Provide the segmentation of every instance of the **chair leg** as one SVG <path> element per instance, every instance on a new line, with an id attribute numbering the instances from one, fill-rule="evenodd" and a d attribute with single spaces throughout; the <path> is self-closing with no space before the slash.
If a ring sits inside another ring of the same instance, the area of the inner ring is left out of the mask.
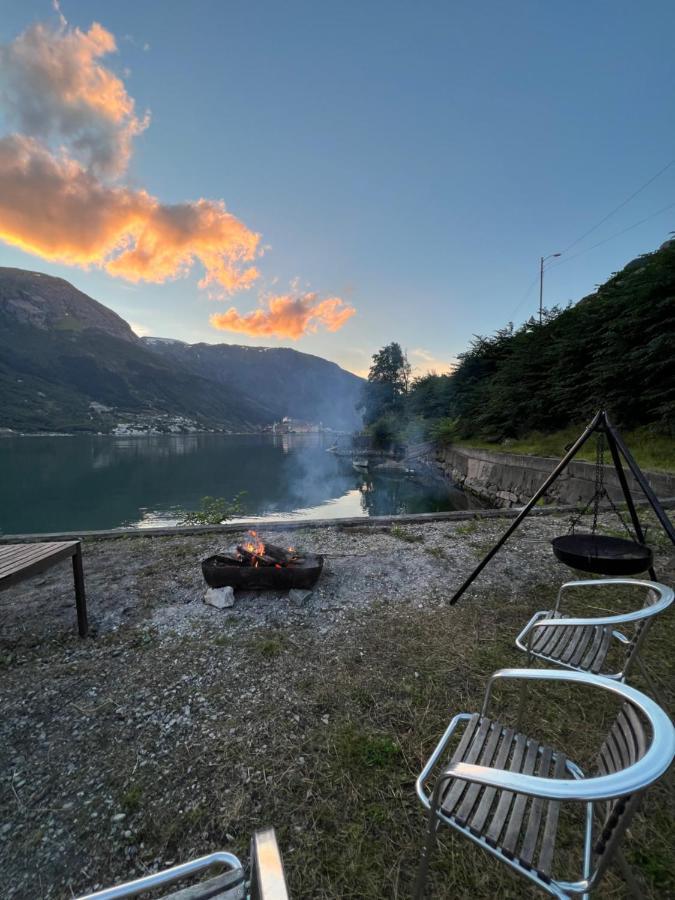
<path id="1" fill-rule="evenodd" d="M 638 667 L 655 699 L 664 710 L 667 710 L 667 705 L 663 696 L 660 691 L 656 686 L 653 679 L 649 674 L 645 665 L 637 653 L 635 657 Z"/>
<path id="2" fill-rule="evenodd" d="M 621 851 L 618 848 L 615 853 L 621 872 L 628 889 L 629 895 L 638 900 L 644 897 L 644 892 L 639 885 L 632 870 Z"/>
<path id="3" fill-rule="evenodd" d="M 438 823 L 432 806 L 428 818 L 427 833 L 420 859 L 413 896 L 415 900 L 423 900 L 425 892 L 429 863 L 436 848 L 437 840 Z"/>
<path id="4" fill-rule="evenodd" d="M 85 637 L 88 633 L 88 625 L 86 601 L 84 577 L 83 570 L 81 546 L 78 545 L 72 559 L 76 600 L 78 630 L 80 637 Z"/>

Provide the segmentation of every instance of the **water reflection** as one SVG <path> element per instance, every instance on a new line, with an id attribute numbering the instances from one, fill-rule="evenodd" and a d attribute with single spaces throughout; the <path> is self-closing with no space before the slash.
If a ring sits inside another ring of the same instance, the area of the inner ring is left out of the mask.
<path id="1" fill-rule="evenodd" d="M 473 503 L 469 496 L 442 483 L 426 483 L 405 477 L 354 470 L 349 459 L 325 451 L 335 438 L 327 435 L 199 435 L 134 436 L 79 436 L 67 438 L 10 438 L 0 440 L 0 530 L 10 533 L 106 528 L 133 525 L 144 527 L 177 522 L 179 508 L 195 509 L 204 495 L 229 498 L 243 491 L 243 517 L 297 517 L 318 518 L 427 512 L 463 508 Z"/>

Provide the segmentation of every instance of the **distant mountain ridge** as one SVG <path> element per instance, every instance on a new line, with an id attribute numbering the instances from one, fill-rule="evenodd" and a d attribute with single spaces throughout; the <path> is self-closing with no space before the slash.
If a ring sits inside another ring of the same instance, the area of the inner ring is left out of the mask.
<path id="1" fill-rule="evenodd" d="M 188 344 L 174 339 L 138 337 L 124 319 L 63 279 L 21 269 L 0 267 L 0 428 L 27 432 L 78 431 L 108 432 L 125 422 L 133 429 L 176 430 L 193 429 L 256 430 L 288 415 L 342 429 L 354 428 L 359 422 L 355 407 L 360 396 L 362 380 L 329 361 L 287 348 L 263 348 L 221 344 Z"/>

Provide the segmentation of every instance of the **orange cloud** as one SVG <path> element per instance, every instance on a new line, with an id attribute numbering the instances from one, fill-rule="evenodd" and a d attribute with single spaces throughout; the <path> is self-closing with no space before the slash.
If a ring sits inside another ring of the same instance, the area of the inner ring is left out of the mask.
<path id="1" fill-rule="evenodd" d="M 272 296 L 266 299 L 264 307 L 244 315 L 240 314 L 236 308 L 232 307 L 224 313 L 211 315 L 210 322 L 216 329 L 256 336 L 270 336 L 295 340 L 309 333 L 316 332 L 321 325 L 331 332 L 339 330 L 356 312 L 355 308 L 336 297 L 319 301 L 316 293 L 310 292 L 299 296 L 285 295 Z"/>
<path id="2" fill-rule="evenodd" d="M 198 286 L 220 296 L 248 288 L 260 275 L 254 263 L 262 254 L 261 237 L 229 212 L 222 201 L 203 199 L 168 206 L 146 191 L 122 184 L 131 157 L 133 139 L 149 126 L 149 115 L 139 116 L 122 80 L 100 62 L 118 49 L 113 34 L 96 22 L 86 32 L 68 25 L 57 0 L 52 1 L 59 25 L 34 24 L 9 44 L 0 45 L 0 98 L 7 120 L 21 132 L 0 138 L 0 240 L 48 260 L 84 267 L 96 266 L 127 281 L 160 283 L 186 275 L 199 262 L 204 271 Z M 271 335 L 296 339 L 321 327 L 336 332 L 356 311 L 337 297 L 319 301 L 316 294 L 270 296 L 265 307 L 243 316 L 234 308 L 210 318 L 214 327 L 252 335 Z"/>
<path id="3" fill-rule="evenodd" d="M 56 156 L 33 138 L 13 135 L 0 140 L 0 238 L 6 242 L 47 259 L 85 267 L 96 266 L 130 281 L 162 282 L 185 274 L 197 260 L 206 270 L 199 286 L 216 288 L 222 293 L 248 287 L 259 275 L 252 262 L 257 257 L 260 237 L 227 211 L 222 202 L 205 200 L 166 206 L 145 191 L 101 182 L 93 173 L 66 155 Z"/>
<path id="4" fill-rule="evenodd" d="M 10 43 L 0 47 L 0 94 L 7 119 L 26 135 L 48 141 L 54 139 L 68 141 L 75 156 L 100 175 L 120 176 L 126 169 L 130 158 L 132 139 L 148 127 L 150 115 L 136 116 L 134 100 L 129 96 L 121 79 L 99 62 L 101 58 L 118 51 L 114 36 L 98 23 L 93 23 L 87 32 L 67 27 L 62 15 L 58 29 L 37 22 Z"/>

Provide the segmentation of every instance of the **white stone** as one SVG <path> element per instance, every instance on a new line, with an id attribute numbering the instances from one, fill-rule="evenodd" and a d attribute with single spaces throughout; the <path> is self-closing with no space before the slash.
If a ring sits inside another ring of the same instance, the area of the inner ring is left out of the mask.
<path id="1" fill-rule="evenodd" d="M 234 589 L 230 586 L 219 588 L 208 588 L 205 594 L 204 602 L 217 608 L 222 609 L 234 606 L 235 600 Z"/>
<path id="2" fill-rule="evenodd" d="M 311 590 L 294 588 L 289 590 L 288 597 L 290 602 L 296 605 L 302 605 L 307 602 L 313 593 Z"/>

